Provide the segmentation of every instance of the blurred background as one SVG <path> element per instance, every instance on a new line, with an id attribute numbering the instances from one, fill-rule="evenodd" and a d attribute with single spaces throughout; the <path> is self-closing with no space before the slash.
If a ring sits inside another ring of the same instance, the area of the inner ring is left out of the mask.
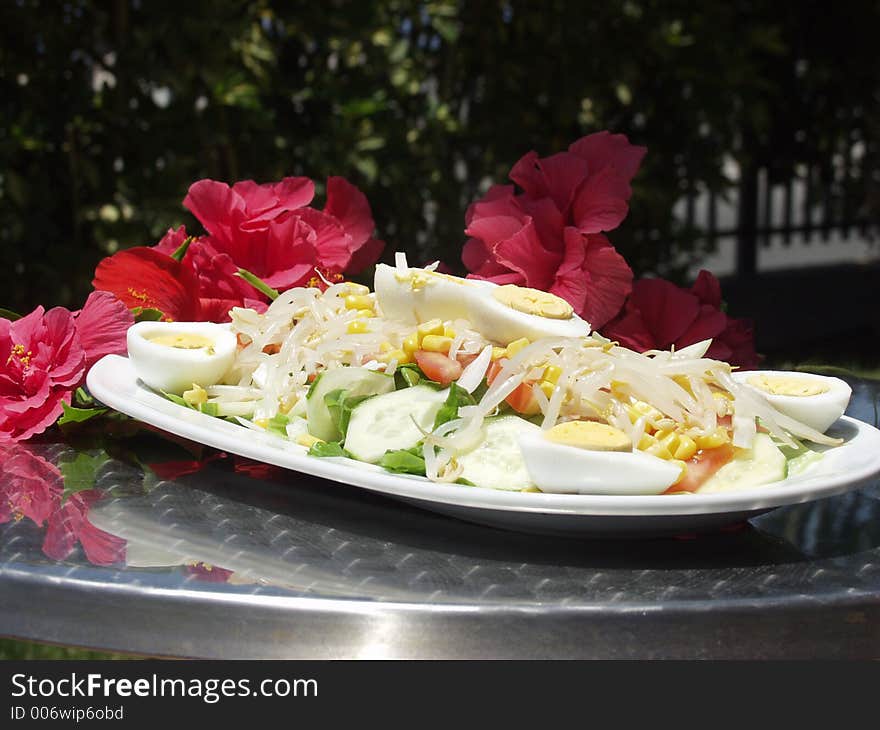
<path id="1" fill-rule="evenodd" d="M 755 318 L 758 348 L 772 358 L 838 357 L 876 363 L 880 321 L 874 295 L 880 283 L 878 130 L 880 126 L 880 63 L 876 49 L 880 3 L 864 0 L 813 3 L 742 0 L 703 3 L 645 0 L 619 2 L 466 0 L 321 2 L 112 0 L 5 0 L 0 12 L 0 306 L 24 312 L 38 304 L 80 307 L 99 259 L 123 247 L 154 244 L 169 226 L 200 228 L 180 204 L 190 183 L 199 179 L 272 181 L 287 175 L 344 176 L 367 193 L 387 253 L 404 249 L 416 264 L 440 259 L 460 273 L 465 209 L 529 150 L 549 155 L 585 134 L 606 128 L 649 148 L 634 187 L 630 216 L 610 237 L 638 275 L 656 273 L 687 285 L 702 266 L 721 276 L 730 315 Z"/>

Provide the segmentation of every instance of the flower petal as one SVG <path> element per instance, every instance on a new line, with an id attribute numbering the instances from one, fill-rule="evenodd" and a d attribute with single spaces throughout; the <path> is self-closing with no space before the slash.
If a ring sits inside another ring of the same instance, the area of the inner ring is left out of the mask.
<path id="1" fill-rule="evenodd" d="M 74 313 L 77 333 L 80 345 L 84 351 L 86 360 L 86 370 L 107 354 L 125 354 L 127 350 L 126 341 L 127 330 L 134 322 L 134 318 L 129 309 L 114 294 L 104 291 L 95 291 L 90 294 L 81 311 Z"/>
<path id="2" fill-rule="evenodd" d="M 727 315 L 710 305 L 700 305 L 699 313 L 696 319 L 681 336 L 677 338 L 675 343 L 677 348 L 682 348 L 701 341 L 718 337 L 727 328 Z"/>
<path id="3" fill-rule="evenodd" d="M 560 255 L 547 250 L 542 246 L 532 221 L 529 219 L 520 229 L 508 237 L 495 243 L 491 249 L 494 258 L 508 269 L 521 274 L 526 287 L 547 290 L 553 282 L 556 269 L 561 259 Z M 468 229 L 475 228 L 475 220 Z"/>
<path id="4" fill-rule="evenodd" d="M 352 250 L 358 249 L 372 237 L 375 227 L 370 207 L 366 197 L 359 189 L 341 177 L 329 177 L 327 181 L 327 198 L 323 212 L 329 216 L 336 219 L 343 229 L 352 239 Z"/>
<path id="5" fill-rule="evenodd" d="M 569 152 L 561 152 L 546 158 L 538 158 L 535 152 L 530 152 L 518 161 L 511 170 L 510 178 L 519 185 L 529 197 L 537 199 L 547 197 L 551 198 L 563 215 L 567 213 L 577 191 L 587 176 L 588 168 L 583 159 L 577 155 Z"/>
<path id="6" fill-rule="evenodd" d="M 354 251 L 347 267 L 344 273 L 355 275 L 359 274 L 363 272 L 378 261 L 386 245 L 384 241 L 379 239 L 371 238 Z"/>
<path id="7" fill-rule="evenodd" d="M 99 262 L 92 284 L 96 289 L 113 293 L 129 308 L 149 308 L 161 311 L 166 319 L 181 321 L 199 321 L 198 282 L 190 266 L 177 261 L 154 249 L 146 247 L 138 247 L 121 251 Z M 196 243 L 189 248 L 191 252 Z"/>
<path id="8" fill-rule="evenodd" d="M 265 254 L 265 269 L 261 277 L 265 283 L 274 288 L 281 290 L 304 285 L 314 273 L 314 269 L 318 262 L 318 234 L 303 218 L 292 217 L 282 222 L 270 223 Z M 334 233 L 330 233 L 326 227 L 323 232 L 332 237 Z M 341 227 L 337 226 L 336 230 L 344 237 Z M 345 253 L 347 263 L 348 253 L 346 248 Z M 311 209 L 303 209 L 303 214 Z"/>
<path id="9" fill-rule="evenodd" d="M 667 280 L 658 279 L 642 279 L 634 283 L 632 294 L 627 304 L 627 310 L 639 312 L 645 325 L 659 348 L 667 348 L 679 339 L 695 321 L 699 313 L 700 304 L 696 297 Z"/>
<path id="10" fill-rule="evenodd" d="M 202 224 L 211 235 L 224 240 L 230 240 L 232 233 L 246 218 L 246 204 L 241 196 L 224 183 L 207 179 L 203 179 L 191 185 L 185 198 L 183 204 Z"/>
<path id="11" fill-rule="evenodd" d="M 628 212 L 627 202 L 631 195 L 631 190 L 625 178 L 612 167 L 607 166 L 587 179 L 577 192 L 572 208 L 572 218 L 576 226 L 584 233 L 596 233 L 613 230 L 623 221 Z"/>
<path id="12" fill-rule="evenodd" d="M 603 328 L 602 333 L 605 337 L 618 342 L 625 347 L 640 352 L 660 347 L 645 323 L 639 310 L 632 310 L 623 312 L 620 316 Z"/>
<path id="13" fill-rule="evenodd" d="M 589 322 L 593 329 L 599 329 L 619 313 L 632 287 L 632 272 L 626 262 L 603 235 L 585 236 L 572 226 L 565 229 L 566 255 L 556 274 L 556 279 L 550 291 L 568 301 L 579 315 Z"/>
<path id="14" fill-rule="evenodd" d="M 160 252 L 170 256 L 176 252 L 187 238 L 185 226 L 181 225 L 177 230 L 169 228 L 163 237 L 153 248 Z"/>
<path id="15" fill-rule="evenodd" d="M 690 290 L 702 303 L 720 310 L 722 300 L 720 282 L 712 273 L 706 270 L 700 270 L 696 280 Z"/>
<path id="16" fill-rule="evenodd" d="M 469 225 L 474 217 L 486 215 L 509 214 L 515 214 L 516 206 L 514 202 L 515 193 L 513 185 L 492 185 L 483 198 L 468 206 L 465 216 L 465 226 Z M 492 206 L 494 202 L 498 207 Z"/>
<path id="17" fill-rule="evenodd" d="M 627 183 L 635 176 L 648 148 L 630 144 L 627 137 L 622 134 L 612 134 L 607 131 L 601 131 L 581 138 L 569 146 L 569 151 L 586 160 L 591 176 L 607 166 L 613 166 Z"/>

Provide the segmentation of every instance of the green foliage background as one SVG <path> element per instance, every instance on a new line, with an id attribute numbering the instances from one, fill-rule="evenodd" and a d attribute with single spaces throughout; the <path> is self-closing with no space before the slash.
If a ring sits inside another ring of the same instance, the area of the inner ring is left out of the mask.
<path id="1" fill-rule="evenodd" d="M 678 275 L 704 245 L 672 217 L 672 206 L 684 190 L 709 187 L 723 193 L 734 183 L 722 174 L 725 154 L 743 163 L 772 160 L 771 173 L 785 180 L 798 163 L 830 159 L 842 139 L 868 139 L 877 131 L 879 72 L 874 44 L 880 13 L 877 2 L 792 3 L 752 0 L 700 3 L 669 0 L 586 1 L 324 0 L 320 2 L 116 0 L 11 0 L 0 7 L 0 305 L 26 311 L 37 304 L 80 306 L 98 259 L 120 248 L 154 243 L 166 228 L 184 222 L 197 227 L 180 204 L 188 186 L 198 178 L 276 180 L 285 175 L 345 176 L 366 191 L 388 251 L 406 250 L 417 263 L 439 258 L 458 268 L 465 208 L 530 148 L 549 155 L 586 133 L 609 128 L 650 149 L 636 184 L 630 217 L 611 238 L 637 271 Z"/>

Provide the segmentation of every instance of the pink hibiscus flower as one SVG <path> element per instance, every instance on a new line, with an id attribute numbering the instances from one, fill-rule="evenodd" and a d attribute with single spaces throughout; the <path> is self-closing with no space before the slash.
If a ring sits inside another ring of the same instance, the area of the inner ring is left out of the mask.
<path id="1" fill-rule="evenodd" d="M 46 312 L 42 306 L 15 322 L 0 318 L 0 442 L 24 440 L 42 432 L 57 420 L 63 411 L 63 403 L 70 404 L 72 392 L 81 385 L 88 369 L 96 360 L 107 354 L 126 352 L 125 331 L 134 322 L 131 313 L 115 296 L 105 292 L 94 292 L 80 311 L 73 313 L 59 306 Z"/>
<path id="2" fill-rule="evenodd" d="M 629 182 L 636 173 L 646 150 L 630 144 L 625 136 L 601 132 L 578 140 L 566 151 L 543 159 L 530 151 L 513 166 L 510 176 L 523 192 L 517 193 L 513 186 L 495 186 L 479 201 L 470 207 L 466 215 L 466 233 L 470 238 L 464 247 L 462 259 L 472 278 L 488 279 L 497 283 L 513 283 L 549 291 L 567 300 L 597 330 L 618 314 L 631 289 L 632 271 L 603 234 L 617 227 L 626 216 L 631 193 Z"/>
<path id="3" fill-rule="evenodd" d="M 642 279 L 634 283 L 632 294 L 620 315 L 603 329 L 603 335 L 639 352 L 654 349 L 682 348 L 706 339 L 714 340 L 706 355 L 751 370 L 759 365 L 760 359 L 755 350 L 752 324 L 748 320 L 730 318 L 721 309 L 720 283 L 710 272 L 702 270 L 692 288 L 683 289 L 664 279 Z"/>

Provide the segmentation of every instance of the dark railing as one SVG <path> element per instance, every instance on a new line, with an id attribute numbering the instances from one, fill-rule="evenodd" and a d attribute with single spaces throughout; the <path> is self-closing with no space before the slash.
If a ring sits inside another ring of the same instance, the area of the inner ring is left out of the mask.
<path id="1" fill-rule="evenodd" d="M 685 198 L 684 217 L 687 228 L 697 230 L 702 238 L 714 244 L 724 239 L 736 239 L 736 275 L 747 276 L 757 273 L 758 251 L 760 245 L 769 245 L 773 236 L 781 235 L 786 245 L 796 239 L 806 243 L 829 241 L 833 237 L 846 241 L 857 237 L 867 241 L 877 241 L 880 233 L 880 222 L 869 201 L 872 171 L 861 164 L 866 154 L 853 163 L 835 168 L 817 165 L 803 166 L 799 174 L 782 181 L 772 179 L 767 168 L 758 166 L 741 169 L 736 194 L 735 215 L 727 226 L 719 220 L 720 196 L 714 191 L 704 192 L 706 206 L 697 211 L 697 192 L 692 192 Z"/>

